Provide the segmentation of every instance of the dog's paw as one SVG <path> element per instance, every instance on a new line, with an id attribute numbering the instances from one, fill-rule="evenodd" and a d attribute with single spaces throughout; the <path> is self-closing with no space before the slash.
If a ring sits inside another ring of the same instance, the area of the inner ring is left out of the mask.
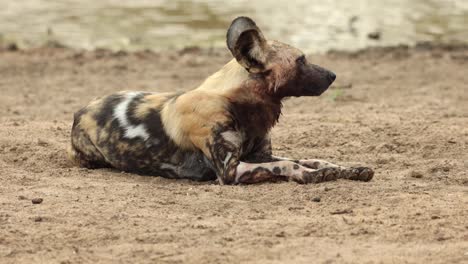
<path id="1" fill-rule="evenodd" d="M 303 160 L 299 160 L 296 162 L 303 166 L 310 169 L 318 169 L 321 164 L 320 165 L 320 161 L 315 160 L 311 159 L 301 159 Z"/>
<path id="2" fill-rule="evenodd" d="M 364 167 L 356 167 L 354 168 L 349 168 L 345 170 L 342 171 L 342 178 L 349 179 L 349 180 L 366 181 L 366 182 L 371 180 L 372 179 L 374 175 L 374 171 L 370 168 Z"/>
<path id="3" fill-rule="evenodd" d="M 340 170 L 337 168 L 323 168 L 325 169 L 303 171 L 301 177 L 296 181 L 303 184 L 312 183 L 317 183 L 336 180 L 341 177 L 340 176 Z"/>

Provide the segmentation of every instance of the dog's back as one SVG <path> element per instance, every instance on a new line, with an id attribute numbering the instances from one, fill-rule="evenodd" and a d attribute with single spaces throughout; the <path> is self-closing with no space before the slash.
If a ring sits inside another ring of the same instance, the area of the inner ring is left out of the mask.
<path id="1" fill-rule="evenodd" d="M 172 93 L 120 92 L 100 99 L 95 100 L 75 114 L 72 135 L 70 154 L 71 158 L 80 165 L 88 168 L 113 167 L 120 170 L 152 175 L 157 175 L 171 178 L 214 179 L 216 174 L 207 166 L 203 155 L 198 151 L 179 147 L 167 133 L 163 124 L 162 115 L 170 105 L 175 103 L 175 101 L 180 94 Z"/>

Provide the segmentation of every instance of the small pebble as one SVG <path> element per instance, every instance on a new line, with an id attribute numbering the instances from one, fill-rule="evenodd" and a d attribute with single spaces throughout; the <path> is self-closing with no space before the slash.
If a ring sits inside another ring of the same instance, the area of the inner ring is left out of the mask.
<path id="1" fill-rule="evenodd" d="M 415 178 L 419 178 L 417 179 L 423 178 L 423 174 L 421 172 L 415 171 L 411 171 L 410 176 L 410 177 Z"/>
<path id="2" fill-rule="evenodd" d="M 43 199 L 41 198 L 35 198 L 31 200 L 33 204 L 41 204 L 43 201 Z"/>
<path id="3" fill-rule="evenodd" d="M 279 237 L 285 237 L 286 235 L 284 231 L 282 231 L 278 233 L 274 236 Z"/>
<path id="4" fill-rule="evenodd" d="M 451 237 L 445 236 L 441 236 L 437 238 L 437 241 L 443 241 L 451 239 Z"/>
<path id="5" fill-rule="evenodd" d="M 316 203 L 321 202 L 321 198 L 319 197 L 315 197 L 311 200 L 314 202 L 318 202 Z"/>
<path id="6" fill-rule="evenodd" d="M 349 214 L 353 213 L 353 210 L 349 209 L 345 209 L 343 210 L 338 210 L 330 212 L 330 214 L 334 215 Z"/>
<path id="7" fill-rule="evenodd" d="M 36 216 L 34 219 L 35 222 L 42 222 L 43 220 L 43 218 L 39 216 Z"/>
<path id="8" fill-rule="evenodd" d="M 377 31 L 373 32 L 368 33 L 367 37 L 370 39 L 375 40 L 380 40 L 381 38 L 381 33 Z"/>
<path id="9" fill-rule="evenodd" d="M 37 142 L 38 145 L 41 146 L 46 146 L 49 144 L 44 140 L 42 139 L 38 139 Z"/>
<path id="10" fill-rule="evenodd" d="M 7 48 L 8 51 L 18 51 L 19 49 L 18 45 L 15 43 L 11 43 L 9 44 L 8 44 L 6 48 Z"/>

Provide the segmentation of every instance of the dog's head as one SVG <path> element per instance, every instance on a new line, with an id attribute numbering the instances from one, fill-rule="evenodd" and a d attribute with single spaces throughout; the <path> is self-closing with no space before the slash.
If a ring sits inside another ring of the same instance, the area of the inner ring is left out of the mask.
<path id="1" fill-rule="evenodd" d="M 247 17 L 238 17 L 232 23 L 227 33 L 227 45 L 232 54 L 240 65 L 244 67 L 255 78 L 262 78 L 267 85 L 268 92 L 284 97 L 289 96 L 317 96 L 323 93 L 332 84 L 336 77 L 334 73 L 317 65 L 312 64 L 308 62 L 304 54 L 299 50 L 286 44 L 276 41 L 267 41 L 253 20 Z"/>

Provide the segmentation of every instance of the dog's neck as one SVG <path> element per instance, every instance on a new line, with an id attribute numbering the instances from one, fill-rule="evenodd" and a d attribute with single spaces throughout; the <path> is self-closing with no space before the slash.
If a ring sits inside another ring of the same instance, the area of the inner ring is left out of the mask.
<path id="1" fill-rule="evenodd" d="M 244 97 L 249 96 L 251 100 L 257 98 L 263 100 L 275 101 L 281 104 L 281 100 L 285 97 L 276 92 L 271 88 L 272 84 L 267 83 L 265 79 L 261 78 L 259 74 L 251 74 L 234 59 L 233 59 L 225 65 L 218 71 L 207 78 L 196 90 L 206 91 L 227 97 L 233 97 L 233 95 Z"/>
<path id="2" fill-rule="evenodd" d="M 228 94 L 232 90 L 239 87 L 246 81 L 249 79 L 249 73 L 234 59 L 233 59 L 225 65 L 218 71 L 207 78 L 196 90 L 208 90 L 215 93 L 220 94 Z"/>
<path id="3" fill-rule="evenodd" d="M 281 103 L 282 98 L 280 98 L 268 93 L 268 84 L 262 79 L 251 74 L 234 59 L 217 72 L 206 79 L 203 84 L 195 90 L 204 90 L 225 97 L 229 103 L 229 111 L 233 114 L 235 119 L 240 123 L 239 125 L 247 129 L 256 134 L 268 132 L 277 122 L 281 113 L 282 104 Z"/>

